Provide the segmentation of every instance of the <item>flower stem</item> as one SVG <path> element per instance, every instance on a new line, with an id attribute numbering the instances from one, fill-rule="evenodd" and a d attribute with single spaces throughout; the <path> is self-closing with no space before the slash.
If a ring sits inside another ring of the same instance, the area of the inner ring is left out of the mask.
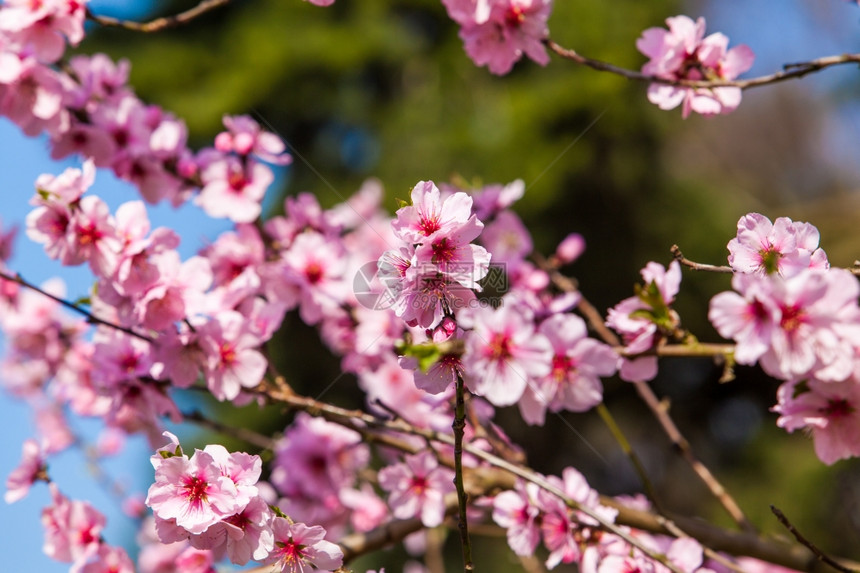
<path id="1" fill-rule="evenodd" d="M 452 426 L 454 437 L 454 454 L 455 476 L 454 481 L 458 498 L 459 514 L 458 527 L 460 534 L 464 564 L 464 571 L 474 571 L 471 553 L 471 545 L 468 531 L 467 514 L 468 497 L 464 489 L 462 458 L 466 411 L 465 406 L 465 389 L 462 377 L 458 376 L 456 382 L 456 396 L 455 417 Z"/>

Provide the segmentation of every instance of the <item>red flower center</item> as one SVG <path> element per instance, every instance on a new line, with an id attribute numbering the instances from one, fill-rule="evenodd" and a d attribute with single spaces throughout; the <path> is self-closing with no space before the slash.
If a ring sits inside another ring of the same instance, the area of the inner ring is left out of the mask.
<path id="1" fill-rule="evenodd" d="M 829 399 L 826 407 L 820 409 L 820 411 L 828 417 L 838 419 L 847 417 L 855 411 L 855 410 L 847 400 L 843 399 Z"/>
<path id="2" fill-rule="evenodd" d="M 503 360 L 511 357 L 512 353 L 510 347 L 510 338 L 507 334 L 499 333 L 494 333 L 490 341 L 485 350 L 485 355 L 490 358 L 497 361 Z"/>
<path id="3" fill-rule="evenodd" d="M 802 308 L 796 305 L 782 308 L 782 317 L 780 321 L 780 327 L 788 332 L 793 332 L 806 322 L 806 316 Z"/>
<path id="4" fill-rule="evenodd" d="M 513 27 L 519 27 L 525 20 L 525 15 L 524 11 L 520 6 L 516 5 L 511 5 L 508 9 L 505 15 L 505 21 L 508 26 Z"/>
<path id="5" fill-rule="evenodd" d="M 207 500 L 207 491 L 208 483 L 196 476 L 190 476 L 185 478 L 184 488 L 185 492 L 185 496 L 191 505 L 197 505 Z"/>

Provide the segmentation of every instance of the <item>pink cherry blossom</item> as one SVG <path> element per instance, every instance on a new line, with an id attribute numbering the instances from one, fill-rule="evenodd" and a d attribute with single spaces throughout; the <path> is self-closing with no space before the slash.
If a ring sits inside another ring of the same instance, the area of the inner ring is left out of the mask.
<path id="1" fill-rule="evenodd" d="M 547 376 L 528 386 L 519 405 L 525 421 L 535 424 L 543 424 L 546 410 L 556 412 L 563 409 L 578 412 L 586 411 L 602 402 L 602 384 L 599 378 L 613 375 L 618 368 L 619 358 L 612 348 L 588 337 L 585 322 L 573 314 L 559 314 L 549 318 L 540 324 L 538 331 L 548 338 L 553 348 L 552 369 Z"/>
<path id="2" fill-rule="evenodd" d="M 581 511 L 571 513 L 564 501 L 557 496 L 540 489 L 537 493 L 537 504 L 541 511 L 540 527 L 546 547 L 551 551 L 545 566 L 551 569 L 560 563 L 568 563 L 581 560 L 583 547 L 587 545 L 592 535 L 590 527 L 597 526 L 598 522 Z M 617 510 L 600 505 L 598 492 L 590 487 L 584 476 L 574 468 L 568 467 L 563 470 L 561 479 L 555 476 L 548 476 L 547 480 L 570 499 L 591 510 L 608 523 L 614 522 Z"/>
<path id="3" fill-rule="evenodd" d="M 462 225 L 443 231 L 438 231 L 432 239 L 425 240 L 415 251 L 415 268 L 422 269 L 428 274 L 441 273 L 447 282 L 459 284 L 467 288 L 480 290 L 479 282 L 487 275 L 491 256 L 485 248 L 477 245 L 470 244 L 482 231 L 484 225 L 473 216 Z"/>
<path id="4" fill-rule="evenodd" d="M 572 233 L 565 237 L 557 247 L 555 252 L 555 256 L 558 261 L 563 264 L 568 264 L 573 262 L 581 256 L 585 249 L 585 239 L 579 233 Z"/>
<path id="5" fill-rule="evenodd" d="M 812 379 L 804 383 L 787 382 L 780 386 L 778 393 L 778 404 L 771 409 L 781 415 L 776 424 L 790 432 L 800 429 L 811 431 L 814 442 L 815 451 L 820 460 L 829 465 L 839 460 L 860 455 L 860 384 L 852 378 L 844 382 L 834 383 Z"/>
<path id="6" fill-rule="evenodd" d="M 360 490 L 342 488 L 339 492 L 339 498 L 343 505 L 351 511 L 350 522 L 355 531 L 365 532 L 370 531 L 384 522 L 389 514 L 388 506 L 375 492 L 370 484 L 365 483 Z"/>
<path id="7" fill-rule="evenodd" d="M 282 258 L 282 277 L 299 290 L 299 311 L 303 321 L 308 324 L 316 324 L 327 314 L 337 311 L 345 301 L 347 294 L 347 285 L 343 279 L 346 268 L 345 254 L 341 245 L 328 239 L 322 234 L 313 231 L 299 234 Z"/>
<path id="8" fill-rule="evenodd" d="M 538 487 L 532 483 L 528 483 L 518 480 L 514 490 L 509 490 L 496 495 L 493 501 L 493 510 L 492 517 L 494 522 L 507 530 L 507 538 L 509 546 L 517 555 L 533 555 L 540 538 L 539 519 L 540 509 L 537 503 Z"/>
<path id="9" fill-rule="evenodd" d="M 472 198 L 461 192 L 455 193 L 442 200 L 440 189 L 431 181 L 419 181 L 411 191 L 412 204 L 399 209 L 392 224 L 395 235 L 408 244 L 429 243 L 439 235 L 445 235 L 465 225 L 471 219 Z"/>
<path id="10" fill-rule="evenodd" d="M 182 454 L 160 459 L 153 457 L 152 461 L 155 469 L 155 481 L 149 488 L 146 503 L 158 518 L 165 520 L 175 520 L 176 525 L 194 534 L 200 533 L 241 509 L 236 499 L 237 491 L 235 483 L 228 477 L 223 475 L 211 455 L 197 449 L 190 459 Z"/>
<path id="11" fill-rule="evenodd" d="M 684 15 L 666 19 L 668 30 L 661 28 L 648 28 L 636 42 L 637 49 L 651 59 L 642 67 L 642 73 L 669 80 L 733 80 L 752 66 L 754 55 L 745 44 L 728 49 L 728 38 L 719 32 L 705 37 L 705 21 L 702 17 L 695 21 Z M 651 83 L 648 92 L 648 99 L 662 109 L 672 109 L 682 104 L 682 115 L 685 119 L 691 111 L 706 115 L 729 113 L 738 107 L 741 100 L 741 89 L 737 87 L 691 88 L 658 83 Z"/>
<path id="12" fill-rule="evenodd" d="M 274 535 L 274 548 L 266 561 L 279 567 L 282 572 L 289 573 L 304 573 L 311 570 L 331 571 L 342 566 L 343 554 L 338 546 L 325 540 L 326 530 L 319 526 L 308 526 L 303 523 L 291 523 L 283 517 L 276 517 L 272 522 L 272 528 Z"/>
<path id="13" fill-rule="evenodd" d="M 428 450 L 417 454 L 404 456 L 404 462 L 382 468 L 378 474 L 380 487 L 389 493 L 389 504 L 395 517 L 402 519 L 420 517 L 422 523 L 427 527 L 435 527 L 441 524 L 445 515 L 445 495 L 456 491 L 453 482 L 454 474 L 452 470 L 440 466 L 434 454 Z"/>
<path id="14" fill-rule="evenodd" d="M 267 189 L 274 179 L 272 171 L 266 166 L 251 159 L 243 162 L 237 157 L 218 153 L 202 153 L 199 161 L 201 165 L 201 177 L 203 185 L 195 201 L 208 215 L 218 218 L 227 218 L 239 223 L 248 223 L 254 221 L 261 213 L 261 202 Z"/>
<path id="15" fill-rule="evenodd" d="M 480 220 L 485 221 L 493 219 L 496 215 L 512 206 L 517 201 L 523 197 L 525 192 L 525 181 L 518 179 L 505 185 L 499 184 L 494 184 L 488 185 L 472 193 L 473 205 L 473 209 L 475 214 Z M 483 0 L 486 4 L 490 0 Z"/>
<path id="16" fill-rule="evenodd" d="M 529 383 L 546 375 L 551 371 L 552 349 L 550 342 L 544 335 L 536 332 L 531 316 L 517 305 L 509 304 L 496 309 L 488 308 L 478 309 L 468 313 L 460 323 L 466 328 L 472 328 L 465 335 L 465 352 L 462 359 L 468 387 L 475 393 L 485 397 L 493 404 L 499 406 L 511 405 L 519 400 Z"/>
<path id="17" fill-rule="evenodd" d="M 654 347 L 666 330 L 670 330 L 677 326 L 678 317 L 670 307 L 680 288 L 681 275 L 680 264 L 673 260 L 668 269 L 655 262 L 649 262 L 641 272 L 644 283 L 638 295 L 624 300 L 609 310 L 606 324 L 617 331 L 621 336 L 628 351 L 634 353 L 646 352 Z M 623 359 L 620 370 L 621 378 L 628 381 L 650 380 L 657 374 L 657 358 L 652 356 L 646 356 L 633 359 Z"/>
<path id="18" fill-rule="evenodd" d="M 257 122 L 248 116 L 224 116 L 223 123 L 228 130 L 217 135 L 214 142 L 216 149 L 223 152 L 234 152 L 241 156 L 252 154 L 265 161 L 280 165 L 288 165 L 292 160 L 291 156 L 285 153 L 285 146 L 282 140 L 274 134 L 263 131 Z"/>
<path id="19" fill-rule="evenodd" d="M 362 441 L 358 433 L 330 422 L 301 413 L 275 447 L 275 457 L 270 482 L 283 493 L 300 492 L 319 499 L 328 494 L 335 495 L 340 488 L 352 485 L 356 472 L 367 464 L 370 458 L 370 450 Z"/>
<path id="20" fill-rule="evenodd" d="M 836 269 L 825 270 L 807 269 L 792 277 L 784 279 L 776 275 L 736 275 L 731 283 L 738 292 L 726 292 L 716 295 L 711 301 L 709 319 L 722 336 L 735 339 L 738 343 L 735 359 L 742 364 L 752 364 L 758 361 L 767 373 L 781 379 L 792 379 L 815 373 L 818 378 L 834 381 L 846 379 L 853 369 L 853 347 L 856 343 L 856 332 L 860 319 L 857 297 L 860 292 L 856 278 L 847 271 Z"/>
<path id="21" fill-rule="evenodd" d="M 228 452 L 225 447 L 219 444 L 211 444 L 204 447 L 203 451 L 211 455 L 215 464 L 219 467 L 221 474 L 228 477 L 234 482 L 237 491 L 236 498 L 237 504 L 241 507 L 245 507 L 251 499 L 258 496 L 258 490 L 256 486 L 262 471 L 262 462 L 259 456 L 249 454 L 242 452 Z"/>
<path id="22" fill-rule="evenodd" d="M 81 562 L 97 552 L 101 542 L 100 538 L 106 522 L 105 517 L 88 503 L 76 500 L 72 501 L 65 497 L 53 483 L 50 486 L 52 503 L 42 511 L 41 519 L 45 530 L 44 552 L 53 559 L 64 562 Z"/>
<path id="23" fill-rule="evenodd" d="M 542 41 L 548 36 L 547 22 L 552 6 L 552 0 L 442 0 L 450 17 L 461 26 L 460 35 L 468 55 L 479 66 L 486 66 L 494 74 L 503 75 L 509 72 L 513 66 L 524 54 L 541 65 L 545 65 L 550 61 Z"/>
<path id="24" fill-rule="evenodd" d="M 492 253 L 493 263 L 502 264 L 512 269 L 521 263 L 532 251 L 533 246 L 531 236 L 523 223 L 517 215 L 511 211 L 502 211 L 495 218 L 484 230 L 481 237 L 481 243 Z"/>
<path id="25" fill-rule="evenodd" d="M 809 267 L 828 268 L 826 254 L 818 248 L 819 234 L 816 228 L 806 223 L 795 223 L 786 217 L 780 217 L 773 223 L 767 218 L 757 213 L 751 213 L 739 219 L 737 236 L 728 243 L 730 254 L 728 260 L 731 267 L 737 272 L 766 274 L 777 273 L 786 277 L 792 276 Z"/>
<path id="26" fill-rule="evenodd" d="M 135 569 L 134 564 L 126 552 L 122 547 L 118 547 L 101 544 L 92 561 L 83 566 L 78 573 L 135 573 Z"/>
<path id="27" fill-rule="evenodd" d="M 85 4 L 87 0 L 43 0 L 35 3 L 30 0 L 7 0 L 0 12 L 0 29 L 8 35 L 19 46 L 33 48 L 44 63 L 51 63 L 59 59 L 65 50 L 65 38 L 73 45 L 77 45 L 84 37 Z"/>
<path id="28" fill-rule="evenodd" d="M 212 283 L 212 271 L 207 259 L 195 255 L 181 262 L 178 252 L 171 249 L 150 255 L 150 261 L 158 271 L 158 280 L 140 296 L 135 298 L 133 312 L 138 323 L 154 330 L 163 331 L 174 327 L 175 323 L 208 310 L 204 294 Z"/>
<path id="29" fill-rule="evenodd" d="M 70 115 L 67 109 L 62 105 L 64 89 L 67 78 L 49 67 L 43 65 L 31 57 L 0 53 L 0 59 L 3 69 L 0 73 L 0 86 L 2 93 L 0 100 L 0 113 L 16 124 L 27 136 L 35 136 L 44 131 L 54 134 L 64 131 L 69 125 Z"/>
<path id="30" fill-rule="evenodd" d="M 266 360 L 257 349 L 262 341 L 250 331 L 248 323 L 242 315 L 231 310 L 221 313 L 198 330 L 200 348 L 206 354 L 205 377 L 210 391 L 220 400 L 232 400 L 237 397 L 242 388 L 251 388 L 259 384 L 266 370 Z"/>
<path id="31" fill-rule="evenodd" d="M 25 497 L 30 487 L 37 480 L 47 478 L 45 462 L 41 449 L 36 441 L 28 438 L 22 445 L 22 459 L 20 463 L 9 475 L 6 481 L 6 492 L 4 496 L 6 503 L 13 503 Z"/>

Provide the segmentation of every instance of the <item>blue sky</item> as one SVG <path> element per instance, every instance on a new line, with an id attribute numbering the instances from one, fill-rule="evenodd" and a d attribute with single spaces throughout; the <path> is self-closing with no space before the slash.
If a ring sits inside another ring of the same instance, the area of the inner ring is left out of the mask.
<path id="1" fill-rule="evenodd" d="M 768 73 L 777 69 L 784 63 L 848 51 L 860 51 L 860 9 L 842 0 L 784 0 L 778 4 L 768 0 L 722 0 L 707 3 L 708 30 L 725 32 L 733 44 L 748 43 L 758 55 L 753 74 Z M 33 182 L 42 173 L 58 174 L 67 167 L 80 165 L 75 159 L 59 163 L 50 161 L 46 140 L 25 138 L 7 120 L 0 120 L 0 165 L 4 198 L 0 212 L 3 228 L 11 224 L 21 225 L 30 208 L 28 201 L 33 192 Z M 0 544 L 4 570 L 13 573 L 36 570 L 48 573 L 67 571 L 69 565 L 56 563 L 42 554 L 43 535 L 39 517 L 41 508 L 49 503 L 47 488 L 41 483 L 24 500 L 10 506 L 0 501 L 0 520 L 4 524 Z M 108 516 L 107 541 L 122 544 L 135 534 L 135 524 L 118 512 L 116 500 L 92 479 L 85 458 L 74 449 L 51 460 L 51 472 L 57 479 L 62 490 L 71 498 L 88 500 Z M 86 268 L 70 269 L 54 264 L 43 255 L 41 247 L 31 243 L 21 234 L 9 266 L 31 281 L 39 283 L 53 276 L 62 276 L 67 283 L 71 299 L 84 294 L 90 286 L 91 276 Z M 191 204 L 178 211 L 162 206 L 150 211 L 154 226 L 171 226 L 182 234 L 182 253 L 185 258 L 230 226 L 226 222 L 210 220 Z M 0 392 L 0 417 L 5 425 L 0 435 L 0 476 L 3 480 L 19 462 L 21 442 L 34 434 L 32 413 L 26 406 Z M 122 458 L 108 461 L 105 468 L 118 482 L 143 492 L 151 480 L 148 445 L 140 440 L 131 440 Z M 98 174 L 92 192 L 104 197 L 114 208 L 123 201 L 137 198 L 131 188 L 102 170 Z M 827 71 L 802 82 L 823 94 L 857 69 L 845 67 L 841 70 Z M 95 12 L 131 16 L 151 2 L 130 1 L 90 2 Z M 73 427 L 83 438 L 91 440 L 97 433 L 97 425 L 73 418 Z M 847 131 L 837 131 L 832 134 L 834 141 L 849 141 L 854 144 L 844 153 L 856 156 L 857 135 Z"/>

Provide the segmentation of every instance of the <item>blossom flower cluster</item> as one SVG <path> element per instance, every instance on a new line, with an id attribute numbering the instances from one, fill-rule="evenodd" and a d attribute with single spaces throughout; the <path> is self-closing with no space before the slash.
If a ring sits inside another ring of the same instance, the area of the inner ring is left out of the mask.
<path id="1" fill-rule="evenodd" d="M 57 66 L 68 45 L 76 46 L 84 37 L 86 1 L 56 0 L 33 2 L 16 0 L 0 6 L 0 59 L 4 73 L 0 75 L 0 90 L 3 94 L 0 113 L 16 124 L 28 135 L 46 134 L 50 139 L 52 158 L 59 159 L 78 153 L 100 167 L 110 168 L 116 176 L 135 185 L 148 203 L 166 200 L 178 206 L 198 191 L 195 201 L 212 217 L 227 217 L 236 222 L 250 222 L 260 214 L 260 201 L 273 177 L 271 169 L 257 160 L 286 165 L 290 160 L 280 139 L 263 131 L 248 117 L 224 118 L 229 135 L 217 138 L 215 146 L 195 153 L 187 147 L 187 129 L 182 121 L 156 106 L 144 104 L 128 86 L 129 63 L 115 63 L 103 54 L 71 57 L 63 67 Z"/>
<path id="2" fill-rule="evenodd" d="M 318 569 L 333 570 L 342 565 L 342 552 L 336 545 L 324 539 L 325 531 L 320 525 L 308 526 L 274 513 L 257 487 L 263 464 L 259 457 L 240 452 L 230 453 L 221 445 L 209 445 L 189 457 L 183 453 L 176 437 L 168 433 L 171 442 L 159 450 L 151 459 L 155 472 L 155 480 L 149 491 L 145 502 L 153 511 L 158 538 L 164 543 L 186 542 L 198 550 L 206 550 L 215 555 L 226 555 L 232 564 L 244 565 L 252 559 L 278 564 L 283 571 L 301 571 L 306 564 Z"/>
<path id="3" fill-rule="evenodd" d="M 719 334 L 736 342 L 732 360 L 741 365 L 759 365 L 768 375 L 783 381 L 773 411 L 780 414 L 777 425 L 790 431 L 807 428 L 813 436 L 816 455 L 826 463 L 860 455 L 860 407 L 857 396 L 860 337 L 860 285 L 851 271 L 830 267 L 826 254 L 819 246 L 819 232 L 813 225 L 781 217 L 774 222 L 759 213 L 751 213 L 739 218 L 736 237 L 728 242 L 733 291 L 722 292 L 711 299 L 708 318 Z M 653 353 L 668 341 L 686 342 L 688 334 L 680 329 L 680 318 L 671 306 L 679 290 L 681 275 L 677 260 L 666 269 L 657 263 L 649 263 L 641 273 L 646 284 L 633 296 L 610 309 L 606 324 L 621 334 L 627 353 L 634 356 L 624 359 L 619 376 L 628 381 L 651 380 L 657 373 L 657 357 Z"/>
<path id="4" fill-rule="evenodd" d="M 624 300 L 609 311 L 606 324 L 621 334 L 626 350 L 634 354 L 642 354 L 655 349 L 660 344 L 671 338 L 679 326 L 680 318 L 670 307 L 679 291 L 681 279 L 681 269 L 677 261 L 673 261 L 667 269 L 658 263 L 651 262 L 640 272 L 645 285 L 638 289 L 637 295 Z M 652 380 L 657 374 L 657 356 L 642 356 L 631 359 L 624 358 L 619 372 L 622 379 L 633 382 Z"/>
<path id="5" fill-rule="evenodd" d="M 547 21 L 552 8 L 552 0 L 442 0 L 450 16 L 460 27 L 460 35 L 466 52 L 477 66 L 486 66 L 493 74 L 502 75 L 509 73 L 516 62 L 524 55 L 544 66 L 550 61 L 542 41 L 548 37 Z"/>
<path id="6" fill-rule="evenodd" d="M 580 294 L 555 290 L 549 272 L 530 261 L 532 237 L 511 206 L 525 193 L 522 181 L 470 190 L 420 180 L 411 191 L 411 201 L 391 217 L 381 208 L 382 188 L 371 180 L 344 203 L 325 210 L 309 192 L 285 199 L 284 214 L 261 222 L 261 201 L 275 174 L 267 164 L 288 165 L 285 143 L 247 116 L 227 116 L 212 146 L 192 152 L 182 120 L 137 98 L 127 84 L 128 64 L 97 55 L 59 59 L 84 38 L 85 2 L 70 0 L 7 0 L 0 9 L 0 111 L 29 135 L 47 134 L 53 157 L 84 156 L 82 167 L 39 177 L 25 234 L 63 265 L 88 265 L 97 283 L 86 298 L 90 320 L 72 319 L 61 310 L 65 287 L 53 280 L 35 292 L 19 282 L 0 279 L 0 328 L 11 347 L 1 366 L 5 388 L 36 407 L 39 439 L 25 441 L 22 461 L 6 482 L 6 502 L 22 500 L 36 481 L 47 481 L 47 459 L 76 442 L 65 415 L 100 418 L 105 426 L 101 454 L 119 450 L 125 434 L 142 433 L 158 446 L 166 419 L 179 423 L 183 416 L 174 399 L 176 389 L 203 387 L 218 400 L 243 405 L 259 400 L 269 365 L 263 349 L 291 311 L 317 331 L 366 395 L 367 408 L 380 418 L 395 415 L 416 429 L 445 432 L 453 425 L 453 384 L 461 378 L 472 393 L 466 437 L 472 448 L 492 450 L 494 440 L 519 453 L 492 420 L 497 407 L 516 406 L 528 424 L 544 424 L 547 412 L 586 411 L 603 402 L 602 379 L 619 372 L 622 379 L 639 382 L 657 376 L 657 350 L 685 336 L 672 305 L 680 289 L 680 265 L 647 264 L 642 288 L 610 310 L 605 324 L 620 333 L 626 357 L 589 336 L 585 320 L 572 313 Z M 276 441 L 266 482 L 261 457 L 211 444 L 187 456 L 173 434 L 151 459 L 155 475 L 144 504 L 153 511 L 140 534 L 139 572 L 212 571 L 218 561 L 271 563 L 283 571 L 334 570 L 343 564 L 343 551 L 333 542 L 350 533 L 371 531 L 396 519 L 418 519 L 426 529 L 444 524 L 455 489 L 448 445 L 430 449 L 416 436 L 395 436 L 418 454 L 371 449 L 360 430 L 299 413 Z M 721 293 L 711 301 L 709 317 L 720 335 L 737 341 L 734 359 L 783 380 L 774 409 L 783 429 L 811 429 L 817 454 L 825 463 L 860 454 L 858 339 L 860 287 L 849 271 L 830 268 L 813 225 L 751 214 L 743 217 L 729 246 L 734 292 Z M 682 571 L 719 571 L 690 537 L 674 539 L 625 528 L 639 544 L 604 530 L 616 517 L 576 469 L 566 468 L 562 475 L 543 478 L 581 509 L 529 481 L 494 496 L 490 513 L 518 555 L 533 555 L 541 540 L 548 551 L 547 567 L 576 562 L 584 572 L 666 571 L 641 549 L 663 556 Z M 443 0 L 471 58 L 495 74 L 506 74 L 523 55 L 545 65 L 551 0 Z M 743 45 L 730 49 L 725 35 L 704 36 L 704 21 L 680 16 L 666 20 L 670 30 L 646 29 L 636 46 L 651 59 L 642 72 L 666 80 L 732 80 L 752 65 L 752 52 Z M 123 549 L 106 544 L 104 516 L 86 502 L 70 500 L 50 481 L 51 503 L 42 513 L 48 555 L 82 573 L 131 572 L 135 567 Z M 177 252 L 181 238 L 171 229 L 151 227 L 145 205 L 167 200 L 176 206 L 192 198 L 209 216 L 230 218 L 236 226 L 186 261 Z M 739 87 L 693 88 L 654 83 L 648 98 L 661 107 L 708 115 L 733 111 L 741 101 Z M 143 200 L 128 201 L 113 211 L 91 191 L 98 167 L 107 169 L 136 186 Z M 573 234 L 560 243 L 552 260 L 560 265 L 574 262 L 584 249 L 583 237 Z M 5 272 L 13 233 L 0 233 L 0 268 Z M 471 470 L 488 465 L 467 452 L 462 461 Z M 358 277 L 367 278 L 368 292 L 357 291 Z M 625 500 L 628 506 L 649 509 L 642 500 Z M 308 0 L 321 7 L 335 0 Z M 409 548 L 420 554 L 422 538 Z"/>
<path id="7" fill-rule="evenodd" d="M 850 271 L 830 267 L 826 255 L 819 246 L 819 234 L 815 226 L 781 217 L 774 222 L 755 212 L 739 219 L 737 237 L 729 242 L 729 262 L 735 272 L 732 282 L 733 291 L 718 294 L 711 300 L 709 318 L 721 336 L 736 340 L 735 360 L 740 364 L 758 364 L 772 377 L 785 381 L 777 393 L 778 401 L 773 410 L 780 414 L 777 424 L 789 431 L 811 429 L 817 456 L 828 465 L 840 459 L 860 455 L 860 403 L 857 398 L 858 370 L 857 350 L 860 346 L 860 286 Z"/>
<path id="8" fill-rule="evenodd" d="M 695 21 L 682 15 L 666 19 L 667 28 L 648 28 L 636 42 L 637 49 L 651 59 L 642 67 L 642 73 L 665 80 L 675 81 L 684 80 L 734 80 L 752 66 L 754 58 L 752 51 L 747 45 L 741 45 L 728 49 L 728 39 L 723 33 L 714 33 L 705 37 L 705 21 L 702 17 Z M 692 112 L 708 116 L 729 113 L 737 108 L 741 100 L 741 88 L 733 86 L 699 88 L 679 86 L 666 83 L 652 83 L 648 89 L 648 100 L 665 110 L 681 106 L 684 119 Z"/>
<path id="9" fill-rule="evenodd" d="M 691 537 L 672 537 L 654 534 L 626 526 L 618 526 L 621 532 L 636 540 L 641 547 L 634 547 L 621 535 L 605 530 L 593 516 L 610 525 L 615 521 L 617 510 L 601 504 L 597 493 L 577 470 L 569 467 L 564 469 L 561 477 L 545 476 L 547 482 L 580 508 L 572 511 L 563 499 L 532 482 L 518 481 L 514 489 L 499 494 L 493 499 L 492 519 L 496 524 L 505 529 L 509 546 L 517 555 L 532 557 L 541 541 L 549 554 L 544 564 L 549 570 L 561 564 L 575 563 L 583 573 L 645 572 L 665 573 L 671 570 L 665 565 L 651 556 L 663 556 L 676 569 L 685 573 L 721 573 L 729 570 L 724 563 L 713 559 L 706 559 L 702 545 Z M 740 558 L 736 565 L 746 571 L 783 571 L 755 559 Z M 616 499 L 627 507 L 645 511 L 650 509 L 650 503 L 642 496 L 630 497 L 621 496 Z M 642 552 L 644 547 L 651 555 Z"/>
<path id="10" fill-rule="evenodd" d="M 447 197 L 431 182 L 421 182 L 412 190 L 412 204 L 399 209 L 392 224 L 393 232 L 408 245 L 385 253 L 378 264 L 393 299 L 392 310 L 409 325 L 423 327 L 432 343 L 461 341 L 465 349 L 461 356 L 445 354 L 429 365 L 419 365 L 415 360 L 401 360 L 402 365 L 414 368 L 417 386 L 432 393 L 439 393 L 450 387 L 459 375 L 470 390 L 496 406 L 518 405 L 526 422 L 543 425 L 546 411 L 586 411 L 602 401 L 601 378 L 616 373 L 618 358 L 611 348 L 588 337 L 583 319 L 567 312 L 577 301 L 577 293 L 552 294 L 547 274 L 524 259 L 532 249 L 531 238 L 519 218 L 506 208 L 522 195 L 521 184 L 487 188 L 474 200 L 461 191 L 447 190 Z M 502 272 L 508 290 L 494 302 L 476 298 L 474 291 L 482 288 L 482 280 L 488 277 L 491 252 L 500 254 L 495 270 Z M 485 227 L 478 214 L 489 222 L 481 239 L 487 248 L 471 244 Z"/>

